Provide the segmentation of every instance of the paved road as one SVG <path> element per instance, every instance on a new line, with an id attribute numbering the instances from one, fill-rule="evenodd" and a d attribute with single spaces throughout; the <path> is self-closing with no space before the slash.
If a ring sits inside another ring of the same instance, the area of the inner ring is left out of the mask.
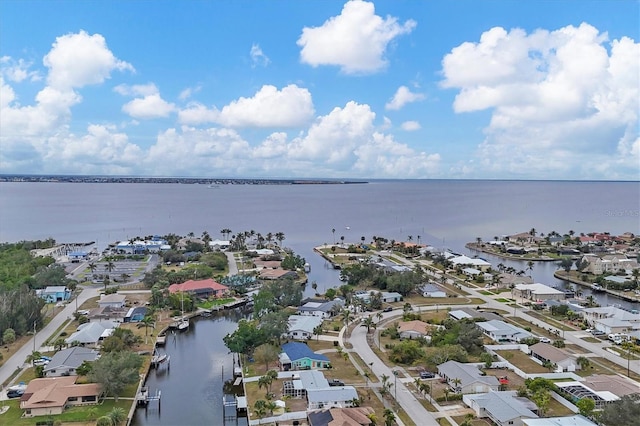
<path id="1" fill-rule="evenodd" d="M 352 351 L 357 352 L 365 363 L 369 365 L 374 373 L 380 381 L 383 374 L 390 378 L 390 382 L 395 385 L 391 392 L 395 396 L 398 403 L 411 419 L 418 425 L 438 425 L 438 422 L 431 412 L 427 411 L 424 407 L 414 396 L 399 378 L 395 380 L 393 371 L 381 361 L 379 357 L 375 354 L 369 345 L 366 338 L 366 327 L 357 326 L 353 330 L 348 340 L 353 346 Z M 383 318 L 385 319 L 393 315 L 393 312 L 384 314 Z"/>
<path id="2" fill-rule="evenodd" d="M 76 309 L 76 301 L 74 300 L 68 304 L 41 330 L 40 330 L 11 357 L 0 367 L 0 383 L 4 383 L 17 369 L 23 366 L 27 357 L 31 354 L 34 349 L 34 337 L 35 339 L 35 347 L 38 351 L 54 332 L 66 321 L 72 316 Z M 91 287 L 83 289 L 77 298 L 77 307 L 90 298 L 95 297 L 99 294 L 100 287 Z"/>

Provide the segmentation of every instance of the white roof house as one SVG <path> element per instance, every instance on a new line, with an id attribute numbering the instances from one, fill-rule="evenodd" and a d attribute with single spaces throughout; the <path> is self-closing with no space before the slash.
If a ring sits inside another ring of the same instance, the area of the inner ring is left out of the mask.
<path id="1" fill-rule="evenodd" d="M 306 340 L 310 338 L 314 335 L 314 329 L 323 323 L 323 319 L 319 317 L 308 315 L 291 315 L 288 319 L 288 323 L 289 325 L 287 335 L 289 338 L 296 339 L 302 339 Z"/>
<path id="2" fill-rule="evenodd" d="M 358 399 L 358 395 L 356 389 L 352 386 L 335 386 L 321 389 L 307 389 L 308 410 L 335 408 L 345 408 L 353 406 L 353 401 Z"/>
<path id="3" fill-rule="evenodd" d="M 533 284 L 519 284 L 515 285 L 514 292 L 516 296 L 532 300 L 542 301 L 551 299 L 556 300 L 562 300 L 566 297 L 564 292 L 540 283 L 535 283 Z"/>
<path id="4" fill-rule="evenodd" d="M 608 333 L 631 332 L 635 330 L 640 330 L 640 314 L 631 312 L 612 306 L 607 307 L 589 308 L 583 309 L 582 314 L 587 322 L 596 329 Z"/>
<path id="5" fill-rule="evenodd" d="M 503 342 L 518 342 L 524 339 L 534 337 L 532 334 L 521 328 L 504 322 L 499 320 L 492 320 L 484 322 L 477 322 L 476 324 L 483 332 L 486 335 L 498 343 Z"/>
<path id="6" fill-rule="evenodd" d="M 331 317 L 334 310 L 342 307 L 344 303 L 341 299 L 337 298 L 330 301 L 321 302 L 315 301 L 311 301 L 306 303 L 298 308 L 298 314 L 306 316 L 315 316 L 323 319 Z"/>
<path id="7" fill-rule="evenodd" d="M 442 298 L 447 297 L 447 294 L 443 288 L 435 284 L 428 283 L 421 286 L 419 289 L 423 297 L 431 297 Z"/>
<path id="8" fill-rule="evenodd" d="M 98 305 L 102 308 L 107 307 L 120 308 L 124 306 L 126 301 L 126 295 L 122 294 L 114 293 L 116 294 L 103 295 L 98 301 Z"/>
<path id="9" fill-rule="evenodd" d="M 488 417 L 496 424 L 500 426 L 512 425 L 516 426 L 523 425 L 523 419 L 532 418 L 538 418 L 537 414 L 532 411 L 537 410 L 537 406 L 527 398 L 517 397 L 517 391 L 504 391 L 502 392 L 491 392 L 479 394 L 463 395 L 463 402 L 475 411 L 478 418 Z"/>
<path id="10" fill-rule="evenodd" d="M 487 392 L 491 390 L 498 390 L 500 384 L 497 378 L 493 376 L 483 376 L 480 371 L 477 364 L 465 364 L 454 361 L 448 361 L 438 366 L 438 374 L 445 379 L 451 388 L 458 393 L 474 393 Z M 457 379 L 461 380 L 459 384 L 453 383 Z"/>
<path id="11" fill-rule="evenodd" d="M 484 271 L 488 270 L 491 266 L 491 263 L 482 259 L 478 258 L 471 258 L 467 256 L 462 255 L 462 256 L 453 257 L 448 260 L 455 266 L 467 266 Z"/>

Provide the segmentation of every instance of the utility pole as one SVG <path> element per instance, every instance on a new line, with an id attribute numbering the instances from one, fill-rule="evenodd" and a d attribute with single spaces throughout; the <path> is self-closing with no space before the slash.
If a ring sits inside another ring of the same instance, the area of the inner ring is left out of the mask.
<path id="1" fill-rule="evenodd" d="M 34 325 L 33 342 L 33 352 L 36 352 L 36 321 L 34 321 Z"/>

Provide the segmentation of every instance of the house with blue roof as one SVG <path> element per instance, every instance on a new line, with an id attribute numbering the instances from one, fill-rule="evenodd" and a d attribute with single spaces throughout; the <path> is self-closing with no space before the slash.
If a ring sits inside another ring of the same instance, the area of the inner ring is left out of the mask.
<path id="1" fill-rule="evenodd" d="M 305 343 L 297 342 L 290 342 L 282 345 L 282 352 L 280 355 L 279 359 L 281 367 L 284 371 L 295 370 L 303 370 L 323 368 L 330 368 L 330 360 L 324 355 L 313 352 Z"/>
<path id="2" fill-rule="evenodd" d="M 43 299 L 48 303 L 54 303 L 62 301 L 66 301 L 70 299 L 72 291 L 63 286 L 48 286 L 44 289 L 38 290 L 37 289 L 36 294 Z"/>

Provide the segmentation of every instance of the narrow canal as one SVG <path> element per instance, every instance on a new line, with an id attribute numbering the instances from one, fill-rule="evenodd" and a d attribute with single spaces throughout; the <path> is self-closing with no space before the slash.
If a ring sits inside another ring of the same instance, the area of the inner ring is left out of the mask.
<path id="1" fill-rule="evenodd" d="M 217 425 L 225 425 L 223 414 L 223 382 L 232 378 L 233 372 L 233 358 L 222 341 L 223 337 L 236 329 L 237 323 L 244 315 L 240 310 L 221 311 L 211 317 L 193 319 L 187 331 L 167 334 L 166 346 L 159 351 L 170 356 L 169 364 L 162 364 L 158 369 L 150 371 L 146 384 L 150 395 L 155 395 L 158 390 L 161 396 L 160 402 L 154 401 L 150 402 L 147 408 L 137 408 L 132 424 L 137 426 L 150 425 L 180 426 Z M 243 426 L 247 424 L 246 418 L 240 418 L 236 424 L 235 419 L 226 424 Z"/>

